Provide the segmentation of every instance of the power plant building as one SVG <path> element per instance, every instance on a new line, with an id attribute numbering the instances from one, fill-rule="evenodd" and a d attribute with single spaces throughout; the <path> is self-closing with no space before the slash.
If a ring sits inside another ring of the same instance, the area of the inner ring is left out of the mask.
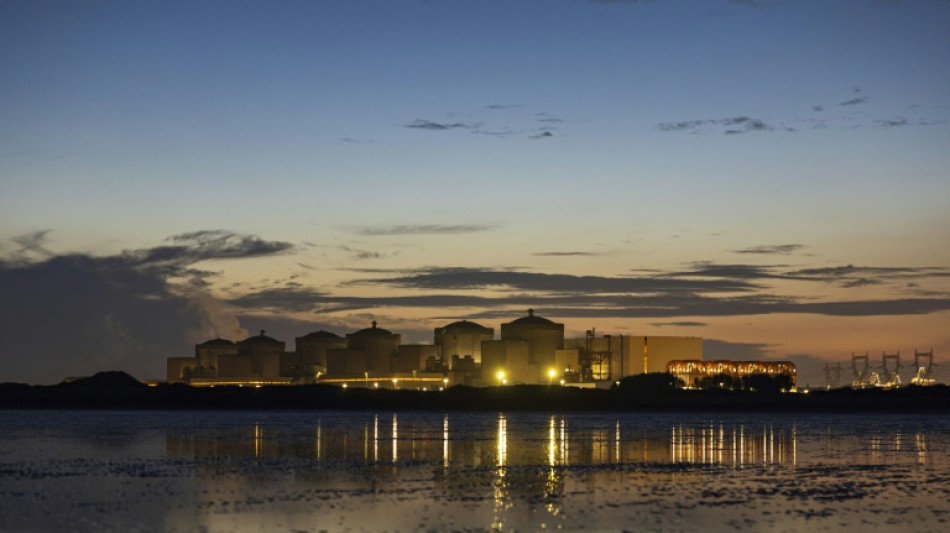
<path id="1" fill-rule="evenodd" d="M 346 339 L 331 332 L 320 330 L 295 339 L 297 357 L 294 363 L 294 367 L 283 367 L 281 372 L 285 375 L 295 375 L 304 379 L 315 379 L 327 373 L 327 355 L 330 350 L 346 349 L 347 343 Z"/>
<path id="2" fill-rule="evenodd" d="M 287 353 L 283 342 L 261 334 L 236 342 L 217 338 L 195 346 L 195 358 L 172 357 L 167 360 L 168 381 L 204 385 L 227 384 L 247 385 L 309 383 L 315 382 L 364 387 L 402 387 L 424 389 L 459 384 L 487 386 L 514 384 L 559 384 L 595 387 L 609 386 L 623 377 L 648 372 L 664 372 L 672 360 L 702 360 L 702 339 L 697 337 L 613 335 L 598 335 L 592 328 L 584 337 L 565 339 L 564 325 L 538 315 L 530 308 L 526 315 L 501 325 L 500 339 L 494 339 L 494 329 L 464 319 L 433 329 L 433 344 L 402 344 L 402 335 L 379 327 L 374 320 L 371 326 L 342 336 L 322 330 L 297 338 L 295 350 Z"/>
<path id="3" fill-rule="evenodd" d="M 440 351 L 444 360 L 448 361 L 449 369 L 453 368 L 452 361 L 455 356 L 459 358 L 471 357 L 475 363 L 482 363 L 482 342 L 494 340 L 494 329 L 466 320 L 462 320 L 434 329 L 434 343 Z"/>

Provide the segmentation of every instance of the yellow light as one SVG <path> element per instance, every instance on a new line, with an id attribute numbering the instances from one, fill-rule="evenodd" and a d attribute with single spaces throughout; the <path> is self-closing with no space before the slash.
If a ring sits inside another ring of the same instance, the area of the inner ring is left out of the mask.
<path id="1" fill-rule="evenodd" d="M 347 383 L 343 383 L 342 386 L 342 388 L 346 389 L 348 386 L 348 384 Z"/>
<path id="2" fill-rule="evenodd" d="M 556 377 L 557 373 L 557 371 L 553 368 L 552 368 L 548 370 L 548 377 L 552 379 Z"/>
<path id="3" fill-rule="evenodd" d="M 506 377 L 506 373 L 502 370 L 499 370 L 496 375 L 497 379 L 501 381 L 504 381 Z"/>

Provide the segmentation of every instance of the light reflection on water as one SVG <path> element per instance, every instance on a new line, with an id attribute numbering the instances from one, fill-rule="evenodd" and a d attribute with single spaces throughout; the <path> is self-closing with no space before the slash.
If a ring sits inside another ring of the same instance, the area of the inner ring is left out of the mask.
<path id="1" fill-rule="evenodd" d="M 819 526 L 843 531 L 868 519 L 882 530 L 945 529 L 950 495 L 950 417 L 713 415 L 348 412 L 315 413 L 193 412 L 137 413 L 0 411 L 0 424 L 7 429 L 0 437 L 0 529 L 117 529 L 178 530 L 459 529 L 624 528 L 661 530 L 788 529 Z M 69 509 L 68 521 L 49 510 Z"/>
<path id="2" fill-rule="evenodd" d="M 729 418 L 677 420 L 673 417 L 662 417 L 664 426 L 627 416 L 597 419 L 578 415 L 516 415 L 516 429 L 508 430 L 509 414 L 491 415 L 491 428 L 486 427 L 485 415 L 401 415 L 384 415 L 392 421 L 381 429 L 380 414 L 339 414 L 317 417 L 307 432 L 314 439 L 304 447 L 297 428 L 254 421 L 247 440 L 214 426 L 185 432 L 167 431 L 166 437 L 167 452 L 172 457 L 248 456 L 311 457 L 304 449 L 313 450 L 312 458 L 315 462 L 356 460 L 362 464 L 397 464 L 401 462 L 434 461 L 446 468 L 454 464 L 472 466 L 491 464 L 497 467 L 544 464 L 549 466 L 592 465 L 620 465 L 639 462 L 732 466 L 798 465 L 800 445 L 805 444 L 805 461 L 838 461 L 876 463 L 910 460 L 923 465 L 932 458 L 927 445 L 933 429 L 924 425 L 908 435 L 902 427 L 891 428 L 871 425 L 857 432 L 847 426 L 836 429 L 831 423 L 816 431 L 815 425 L 820 419 L 807 419 L 803 432 L 793 417 L 779 423 Z"/>

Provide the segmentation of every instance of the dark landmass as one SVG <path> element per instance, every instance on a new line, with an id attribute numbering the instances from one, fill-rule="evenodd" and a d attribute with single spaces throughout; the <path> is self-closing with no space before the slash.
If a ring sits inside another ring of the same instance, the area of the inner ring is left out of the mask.
<path id="1" fill-rule="evenodd" d="M 122 372 L 101 372 L 92 377 L 52 386 L 35 386 L 13 383 L 0 383 L 0 409 L 48 409 L 263 410 L 334 410 L 541 411 L 569 412 L 592 411 L 789 412 L 822 413 L 854 412 L 950 413 L 950 386 L 936 385 L 923 387 L 911 386 L 888 390 L 875 388 L 859 390 L 845 388 L 804 394 L 718 390 L 680 390 L 652 380 L 624 379 L 620 386 L 609 389 L 584 389 L 566 386 L 524 385 L 483 388 L 457 386 L 441 391 L 381 390 L 318 385 L 247 387 L 225 386 L 201 388 L 178 384 L 149 386 Z"/>

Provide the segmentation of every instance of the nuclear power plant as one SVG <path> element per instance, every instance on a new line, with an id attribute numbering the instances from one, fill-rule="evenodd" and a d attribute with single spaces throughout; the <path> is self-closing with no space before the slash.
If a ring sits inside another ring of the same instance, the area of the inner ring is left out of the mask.
<path id="1" fill-rule="evenodd" d="M 587 387 L 607 387 L 625 377 L 651 372 L 666 372 L 669 363 L 679 360 L 703 360 L 702 338 L 674 336 L 599 335 L 593 328 L 578 338 L 565 338 L 564 325 L 537 315 L 530 308 L 525 316 L 500 325 L 500 338 L 495 339 L 495 329 L 465 320 L 434 328 L 433 344 L 402 344 L 402 335 L 380 327 L 374 320 L 369 327 L 342 336 L 326 331 L 318 331 L 296 338 L 295 351 L 286 351 L 286 344 L 266 335 L 265 331 L 241 341 L 214 339 L 195 345 L 195 357 L 173 357 L 167 359 L 167 382 L 200 386 L 231 385 L 249 386 L 327 383 L 348 387 L 395 388 L 434 390 L 454 385 L 485 386 L 524 384 L 557 384 Z"/>

